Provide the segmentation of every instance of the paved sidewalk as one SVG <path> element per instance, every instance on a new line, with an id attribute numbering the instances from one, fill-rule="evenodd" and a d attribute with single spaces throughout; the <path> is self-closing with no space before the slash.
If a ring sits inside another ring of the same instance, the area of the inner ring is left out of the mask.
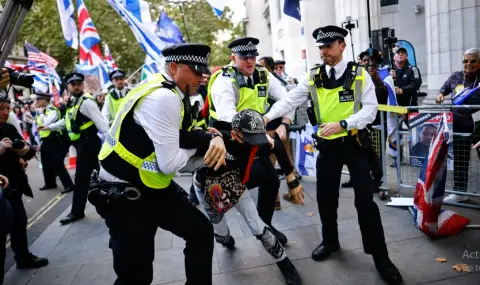
<path id="1" fill-rule="evenodd" d="M 307 285 L 327 284 L 352 285 L 366 284 L 370 285 L 383 284 L 376 272 L 371 256 L 364 255 L 354 202 L 353 189 L 341 189 L 338 222 L 342 251 L 333 255 L 331 259 L 323 262 L 315 262 L 310 258 L 312 250 L 317 246 L 320 240 L 321 226 L 316 204 L 314 180 L 305 177 L 302 183 L 306 189 L 305 206 L 292 205 L 282 200 L 282 209 L 274 214 L 274 225 L 289 237 L 287 252 Z M 381 213 L 389 251 L 391 258 L 401 271 L 407 284 L 466 285 L 480 285 L 480 230 L 465 230 L 457 236 L 432 241 L 414 227 L 409 211 L 388 207 L 376 197 Z M 112 255 L 108 245 L 109 235 L 103 220 L 96 213 L 92 205 L 87 206 L 86 219 L 67 226 L 59 226 L 59 219 L 68 213 L 69 209 L 50 225 L 47 229 L 31 246 L 31 251 L 40 256 L 48 256 L 51 265 L 38 270 L 18 270 L 13 266 L 6 275 L 5 285 L 100 285 L 113 284 L 115 276 L 112 266 Z M 231 252 L 216 244 L 213 263 L 214 285 L 240 285 L 285 284 L 282 275 L 271 258 L 263 249 L 261 244 L 252 234 L 238 212 L 234 210 L 227 215 L 231 232 L 236 239 L 237 249 Z M 183 253 L 184 241 L 168 232 L 159 229 L 156 238 L 156 258 L 154 262 L 154 284 L 164 284 L 179 285 L 185 283 Z M 471 218 L 473 224 L 480 224 L 480 211 L 454 208 L 454 210 Z M 473 265 L 473 271 L 469 273 L 461 273 L 453 271 L 452 266 L 459 263 Z M 188 189 L 191 177 L 176 178 L 181 185 Z M 435 259 L 442 256 L 447 259 L 447 263 L 439 263 Z M 464 257 L 465 251 L 473 256 L 477 259 L 468 259 Z M 287 192 L 285 183 L 282 183 L 281 193 Z"/>

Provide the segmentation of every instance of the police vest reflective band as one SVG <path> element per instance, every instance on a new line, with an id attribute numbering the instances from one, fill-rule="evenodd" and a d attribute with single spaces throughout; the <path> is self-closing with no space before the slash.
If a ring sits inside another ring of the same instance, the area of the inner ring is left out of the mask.
<path id="1" fill-rule="evenodd" d="M 88 99 L 95 100 L 90 94 L 86 93 L 80 97 L 75 105 L 72 107 L 67 108 L 65 117 L 66 127 L 70 140 L 73 141 L 80 139 L 81 135 L 80 136 L 81 131 L 85 130 L 90 127 L 94 125 L 93 121 L 89 121 L 79 126 L 79 132 L 75 132 L 72 128 L 72 122 L 75 122 L 76 119 L 80 108 L 84 100 Z"/>
<path id="2" fill-rule="evenodd" d="M 57 119 L 58 121 L 61 117 L 61 114 L 59 109 L 55 107 L 50 105 L 49 107 L 48 105 L 46 112 L 45 111 L 45 116 L 47 116 L 52 112 L 56 112 L 57 114 Z M 52 132 L 51 130 L 40 130 L 39 132 L 40 138 L 44 138 L 49 137 Z M 43 126 L 42 119 L 41 121 L 41 116 L 37 114 L 37 116 L 36 121 L 38 126 Z M 61 134 L 61 131 L 58 132 Z"/>
<path id="3" fill-rule="evenodd" d="M 169 174 L 164 174 L 160 169 L 156 161 L 156 155 L 154 151 L 146 157 L 139 157 L 124 147 L 120 139 L 121 128 L 125 118 L 131 112 L 138 101 L 160 88 L 165 88 L 162 84 L 166 79 L 160 74 L 155 74 L 155 78 L 149 78 L 148 82 L 140 85 L 130 91 L 124 99 L 116 116 L 109 132 L 105 137 L 105 141 L 101 149 L 99 156 L 100 161 L 104 160 L 113 153 L 117 154 L 122 160 L 138 169 L 140 178 L 143 184 L 149 188 L 158 189 L 163 189 L 169 186 L 173 178 L 175 173 Z M 181 97 L 173 87 L 171 90 L 177 95 L 182 105 L 180 127 L 182 123 L 184 115 L 184 109 Z"/>
<path id="4" fill-rule="evenodd" d="M 341 92 L 346 90 L 342 86 L 332 89 L 327 89 L 323 87 L 317 87 L 314 79 L 315 75 L 320 74 L 320 67 L 310 71 L 308 76 L 309 80 L 308 83 L 314 110 L 318 125 L 331 122 L 338 122 L 346 119 L 360 109 L 361 97 L 365 84 L 365 80 L 362 67 L 353 66 L 352 70 L 357 68 L 354 82 L 353 95 L 353 99 L 346 96 L 341 100 Z M 342 132 L 325 137 L 325 139 L 333 139 L 349 135 L 348 134 L 348 130 L 343 130 Z M 318 128 L 317 136 L 320 136 L 321 128 Z"/>
<path id="5" fill-rule="evenodd" d="M 265 114 L 269 107 L 268 98 L 269 77 L 266 69 L 262 67 L 257 67 L 255 68 L 258 73 L 260 80 L 254 85 L 254 89 L 251 89 L 246 86 L 245 80 L 242 74 L 238 72 L 233 66 L 227 66 L 213 74 L 209 83 L 208 88 L 209 116 L 215 120 L 218 119 L 213 102 L 211 92 L 214 80 L 222 73 L 225 76 L 229 76 L 232 83 L 235 95 L 236 109 L 237 112 L 247 109 L 251 109 L 260 112 L 261 114 Z"/>
<path id="6" fill-rule="evenodd" d="M 110 116 L 112 120 L 114 119 L 117 112 L 124 97 L 120 97 L 116 99 L 109 93 L 110 100 L 109 101 L 110 104 L 109 105 Z M 114 92 L 116 91 L 111 91 Z"/>

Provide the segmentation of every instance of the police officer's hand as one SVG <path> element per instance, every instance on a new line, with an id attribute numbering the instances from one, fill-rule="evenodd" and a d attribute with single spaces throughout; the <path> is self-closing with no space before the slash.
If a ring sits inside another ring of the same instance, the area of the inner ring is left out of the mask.
<path id="1" fill-rule="evenodd" d="M 38 126 L 37 129 L 37 131 L 45 130 L 49 130 L 49 127 L 47 126 Z"/>
<path id="2" fill-rule="evenodd" d="M 2 187 L 3 188 L 7 188 L 9 184 L 9 182 L 8 178 L 2 175 L 0 175 L 0 184 Z"/>
<path id="3" fill-rule="evenodd" d="M 437 96 L 436 103 L 443 103 L 444 101 L 444 95 L 441 93 Z"/>
<path id="4" fill-rule="evenodd" d="M 8 71 L 6 68 L 3 68 L 0 75 L 0 89 L 4 89 L 10 83 L 10 79 Z"/>
<path id="5" fill-rule="evenodd" d="M 214 137 L 210 142 L 210 145 L 205 156 L 204 157 L 205 163 L 210 167 L 214 167 L 214 170 L 218 170 L 222 165 L 226 165 L 225 158 L 226 154 L 226 150 L 224 142 L 222 137 L 216 136 L 218 137 Z"/>
<path id="6" fill-rule="evenodd" d="M 320 135 L 320 136 L 324 137 L 327 137 L 331 135 L 336 134 L 342 131 L 343 129 L 340 124 L 340 122 L 332 122 L 324 124 L 323 123 L 320 127 L 322 128 Z"/>

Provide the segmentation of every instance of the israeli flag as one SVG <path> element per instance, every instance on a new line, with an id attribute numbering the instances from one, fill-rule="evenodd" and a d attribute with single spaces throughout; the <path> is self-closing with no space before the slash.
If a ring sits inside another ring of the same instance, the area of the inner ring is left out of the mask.
<path id="1" fill-rule="evenodd" d="M 309 123 L 305 126 L 305 131 L 300 132 L 302 133 L 296 135 L 296 151 L 295 166 L 300 175 L 305 176 L 309 176 L 316 177 L 316 162 L 319 152 L 315 147 L 313 140 L 312 135 L 318 131 L 318 126 L 313 126 Z"/>
<path id="2" fill-rule="evenodd" d="M 154 31 L 153 31 L 147 26 L 152 24 L 150 23 L 143 23 L 136 17 L 123 5 L 122 1 L 118 0 L 106 0 L 112 7 L 127 23 L 130 27 L 140 45 L 145 52 L 152 58 L 156 61 L 160 61 L 161 51 L 168 45 L 156 36 Z"/>
<path id="3" fill-rule="evenodd" d="M 157 23 L 157 29 L 156 33 L 159 38 L 163 41 L 167 43 L 175 44 L 180 43 L 185 43 L 183 36 L 180 29 L 167 14 L 163 9 Z"/>
<path id="4" fill-rule="evenodd" d="M 208 3 L 212 8 L 217 17 L 221 18 L 221 17 L 226 6 L 226 0 L 207 0 Z"/>
<path id="5" fill-rule="evenodd" d="M 74 49 L 78 49 L 78 32 L 74 17 L 74 6 L 71 0 L 57 0 L 58 7 L 62 29 L 66 43 L 68 46 Z"/>

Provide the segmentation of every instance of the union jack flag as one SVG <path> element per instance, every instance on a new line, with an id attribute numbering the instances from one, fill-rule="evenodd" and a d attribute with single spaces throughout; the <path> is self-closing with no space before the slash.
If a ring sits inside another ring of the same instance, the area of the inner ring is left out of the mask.
<path id="1" fill-rule="evenodd" d="M 58 64 L 58 61 L 57 61 L 52 57 L 42 52 L 32 45 L 26 41 L 25 45 L 28 55 L 28 64 L 37 66 L 40 65 L 45 65 L 52 69 L 55 69 Z"/>
<path id="2" fill-rule="evenodd" d="M 452 141 L 452 131 L 448 126 L 447 115 L 444 113 L 433 138 L 430 145 L 428 156 L 425 160 L 417 182 L 414 198 L 414 221 L 417 227 L 431 237 L 455 235 L 461 231 L 470 221 L 470 220 L 455 213 L 449 210 L 441 210 L 445 188 L 447 172 L 447 160 L 449 145 Z"/>
<path id="3" fill-rule="evenodd" d="M 104 49 L 104 51 L 105 63 L 107 67 L 109 72 L 111 72 L 117 69 L 118 69 L 116 62 L 115 62 L 107 44 L 105 44 Z"/>
<path id="4" fill-rule="evenodd" d="M 80 64 L 85 64 L 92 65 L 97 64 L 102 61 L 102 57 L 101 52 L 99 47 L 100 39 L 99 35 L 96 29 L 85 5 L 83 0 L 76 0 L 78 16 L 78 21 L 80 33 Z"/>

